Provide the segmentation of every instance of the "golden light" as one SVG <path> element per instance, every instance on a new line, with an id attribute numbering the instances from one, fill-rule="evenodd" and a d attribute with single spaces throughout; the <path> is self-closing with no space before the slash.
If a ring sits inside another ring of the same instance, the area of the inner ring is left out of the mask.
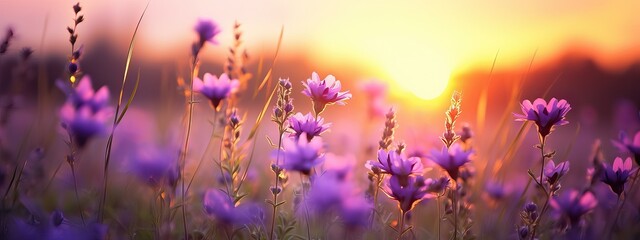
<path id="1" fill-rule="evenodd" d="M 418 56 L 415 52 L 410 56 L 404 57 L 397 61 L 391 61 L 384 63 L 381 67 L 386 70 L 389 78 L 395 82 L 404 90 L 410 92 L 419 98 L 426 100 L 430 100 L 438 97 L 444 92 L 447 86 L 453 69 L 451 65 L 442 59 L 440 59 L 436 56 L 422 55 Z"/>

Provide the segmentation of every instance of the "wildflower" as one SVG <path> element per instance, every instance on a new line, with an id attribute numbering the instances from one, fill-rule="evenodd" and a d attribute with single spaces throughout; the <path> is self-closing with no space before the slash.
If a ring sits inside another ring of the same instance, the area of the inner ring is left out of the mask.
<path id="1" fill-rule="evenodd" d="M 260 218 L 262 213 L 260 208 L 256 205 L 251 203 L 240 204 L 236 206 L 231 198 L 226 194 L 220 190 L 216 189 L 210 189 L 205 192 L 203 204 L 205 212 L 210 216 L 215 218 L 219 224 L 231 226 L 236 225 L 244 225 Z"/>
<path id="2" fill-rule="evenodd" d="M 296 113 L 289 118 L 289 128 L 293 131 L 292 135 L 297 139 L 301 136 L 302 133 L 306 133 L 307 140 L 310 141 L 315 137 L 318 136 L 328 130 L 332 123 L 323 124 L 324 120 L 321 116 L 315 117 L 310 113 L 305 114 L 307 115 L 302 115 L 302 113 Z"/>
<path id="3" fill-rule="evenodd" d="M 85 225 L 77 225 L 69 222 L 60 211 L 55 211 L 48 216 L 43 213 L 38 213 L 29 221 L 17 218 L 7 221 L 6 236 L 3 235 L 3 239 L 106 239 L 107 229 L 105 225 L 94 223 L 88 223 Z M 48 219 L 45 221 L 39 221 L 34 219 Z"/>
<path id="4" fill-rule="evenodd" d="M 545 165 L 544 170 L 544 179 L 551 185 L 553 185 L 558 182 L 559 179 L 566 174 L 569 170 L 570 165 L 568 161 L 563 162 L 556 165 L 553 160 L 549 160 L 547 164 Z"/>
<path id="5" fill-rule="evenodd" d="M 165 186 L 175 187 L 179 178 L 180 173 L 178 166 L 178 154 L 176 154 L 168 148 L 150 147 L 140 147 L 138 153 L 136 153 L 131 164 L 132 169 L 135 175 L 142 181 L 148 185 L 155 188 Z"/>
<path id="6" fill-rule="evenodd" d="M 406 183 L 408 176 L 412 174 L 421 174 L 423 170 L 423 165 L 420 158 L 416 157 L 407 158 L 404 153 L 399 153 L 393 150 L 387 151 L 380 149 L 378 152 L 378 156 L 377 161 L 370 160 L 365 163 L 365 167 L 366 167 L 374 172 L 378 171 L 398 177 L 402 184 Z"/>
<path id="7" fill-rule="evenodd" d="M 335 210 L 339 209 L 342 204 L 351 193 L 354 188 L 346 179 L 346 171 L 351 170 L 347 166 L 346 168 L 337 170 L 333 169 L 325 172 L 320 176 L 314 177 L 307 197 L 308 206 L 317 213 L 325 213 L 335 209 Z"/>
<path id="8" fill-rule="evenodd" d="M 67 101 L 62 107 L 59 112 L 63 127 L 67 130 L 74 140 L 78 147 L 83 148 L 86 144 L 88 140 L 94 136 L 104 133 L 106 129 L 104 125 L 111 113 L 111 109 L 107 106 L 109 99 L 109 92 L 105 85 L 97 91 L 94 91 L 89 76 L 84 76 L 75 88 L 65 87 L 62 82 L 57 83 L 67 94 Z"/>
<path id="9" fill-rule="evenodd" d="M 79 148 L 83 148 L 90 138 L 106 133 L 105 124 L 111 114 L 110 110 L 106 108 L 101 109 L 96 112 L 93 111 L 90 106 L 83 106 L 79 108 L 74 107 L 71 102 L 68 101 L 60 110 L 60 116 L 63 128 L 67 130 Z"/>
<path id="10" fill-rule="evenodd" d="M 64 86 L 62 82 L 58 82 L 58 86 L 67 94 L 68 100 L 66 101 L 70 101 L 74 108 L 80 108 L 84 106 L 88 106 L 93 112 L 97 112 L 103 109 L 108 105 L 109 97 L 109 90 L 106 86 L 102 86 L 98 91 L 94 91 L 91 80 L 89 76 L 84 76 L 78 83 L 75 88 L 69 88 Z"/>
<path id="11" fill-rule="evenodd" d="M 200 93 L 210 100 L 211 106 L 217 111 L 221 101 L 227 98 L 232 94 L 236 92 L 239 86 L 239 81 L 235 79 L 229 79 L 228 75 L 224 73 L 218 77 L 209 73 L 204 73 L 204 81 L 196 77 L 193 84 L 193 90 Z"/>
<path id="12" fill-rule="evenodd" d="M 504 198 L 508 193 L 508 190 L 505 185 L 499 183 L 494 181 L 488 181 L 485 185 L 485 191 L 490 198 L 495 200 L 499 200 Z"/>
<path id="13" fill-rule="evenodd" d="M 344 223 L 347 227 L 349 229 L 356 227 L 366 227 L 369 223 L 370 216 L 372 212 L 372 204 L 366 200 L 362 197 L 353 196 L 346 199 L 342 204 L 340 210 L 340 216 Z"/>
<path id="14" fill-rule="evenodd" d="M 573 190 L 565 191 L 558 197 L 554 197 L 550 202 L 551 207 L 554 209 L 559 218 L 566 223 L 570 223 L 572 226 L 578 224 L 582 216 L 592 210 L 597 206 L 598 202 L 597 200 L 591 192 L 586 192 L 580 193 L 579 191 L 571 189 Z"/>
<path id="15" fill-rule="evenodd" d="M 401 184 L 400 179 L 396 176 L 392 175 L 387 181 L 387 188 L 384 193 L 391 198 L 397 201 L 400 209 L 405 213 L 409 211 L 428 194 L 427 187 L 424 177 L 420 176 L 408 176 L 406 184 Z"/>
<path id="16" fill-rule="evenodd" d="M 460 167 L 470 161 L 470 157 L 473 151 L 469 150 L 463 150 L 459 144 L 454 144 L 449 149 L 443 147 L 441 151 L 433 150 L 431 152 L 430 159 L 437 164 L 447 172 L 451 178 L 451 179 L 456 180 L 459 176 L 460 171 Z"/>
<path id="17" fill-rule="evenodd" d="M 459 137 L 460 135 L 460 140 L 464 143 L 465 143 L 470 139 L 473 137 L 473 132 L 472 132 L 470 127 L 469 124 L 465 123 L 462 128 L 461 132 L 458 133 Z"/>
<path id="18" fill-rule="evenodd" d="M 640 165 L 640 131 L 638 131 L 634 136 L 633 140 L 624 132 L 620 132 L 619 136 L 617 141 L 613 141 L 614 145 L 618 147 L 621 151 L 627 151 L 633 155 L 636 162 L 636 163 Z"/>
<path id="19" fill-rule="evenodd" d="M 558 101 L 556 98 L 552 98 L 548 103 L 542 98 L 538 98 L 532 103 L 528 100 L 524 100 L 521 105 L 523 114 L 514 114 L 516 121 L 534 121 L 538 130 L 540 137 L 543 139 L 553 131 L 553 127 L 557 125 L 558 126 L 565 125 L 569 123 L 565 118 L 567 113 L 572 109 L 566 100 L 562 99 Z"/>
<path id="20" fill-rule="evenodd" d="M 434 180 L 434 179 L 429 178 L 425 180 L 425 184 L 427 185 L 427 191 L 431 193 L 439 194 L 443 192 L 449 186 L 450 180 L 448 177 L 444 176 Z"/>
<path id="21" fill-rule="evenodd" d="M 221 32 L 221 30 L 217 24 L 213 21 L 208 19 L 199 19 L 194 29 L 198 35 L 199 39 L 199 43 L 201 47 L 203 44 L 204 46 L 205 42 L 209 42 L 213 44 L 218 44 L 218 43 L 214 38 L 215 36 Z"/>
<path id="22" fill-rule="evenodd" d="M 312 99 L 315 114 L 318 115 L 324 110 L 326 105 L 336 104 L 340 105 L 344 105 L 346 100 L 350 99 L 352 96 L 349 91 L 341 92 L 341 85 L 340 81 L 336 79 L 333 75 L 328 75 L 324 80 L 320 80 L 319 76 L 316 72 L 312 72 L 312 79 L 307 79 L 306 83 L 303 82 L 305 89 L 301 92 Z"/>
<path id="23" fill-rule="evenodd" d="M 604 164 L 604 168 L 601 176 L 601 181 L 609 185 L 613 192 L 620 196 L 624 190 L 625 184 L 633 171 L 631 158 L 628 158 L 623 162 L 622 158 L 618 157 L 614 160 L 613 166 L 607 165 L 609 164 Z"/>
<path id="24" fill-rule="evenodd" d="M 284 162 L 282 168 L 289 170 L 298 171 L 306 175 L 310 174 L 312 168 L 323 161 L 324 157 L 321 153 L 322 145 L 323 144 L 321 138 L 315 138 L 310 141 L 307 141 L 306 133 L 302 133 L 299 139 L 293 139 L 285 138 L 283 142 L 284 152 Z"/>

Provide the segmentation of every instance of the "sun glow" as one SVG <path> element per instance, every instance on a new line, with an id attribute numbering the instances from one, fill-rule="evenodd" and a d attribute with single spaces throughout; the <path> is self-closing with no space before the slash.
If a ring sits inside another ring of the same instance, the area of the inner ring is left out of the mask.
<path id="1" fill-rule="evenodd" d="M 411 93 L 417 97 L 426 100 L 430 100 L 439 97 L 445 90 L 448 84 L 452 70 L 452 66 L 441 59 L 428 60 L 429 56 L 415 56 L 415 58 L 401 58 L 405 61 L 388 62 L 382 66 L 386 71 L 389 78 L 399 85 L 402 89 Z"/>

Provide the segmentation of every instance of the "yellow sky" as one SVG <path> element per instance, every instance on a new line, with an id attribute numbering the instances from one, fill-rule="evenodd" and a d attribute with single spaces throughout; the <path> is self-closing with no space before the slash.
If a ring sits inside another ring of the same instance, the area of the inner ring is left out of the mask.
<path id="1" fill-rule="evenodd" d="M 224 30 L 229 30 L 235 20 L 242 22 L 248 48 L 261 50 L 273 48 L 281 26 L 285 26 L 284 53 L 307 52 L 313 58 L 338 65 L 357 62 L 382 77 L 407 83 L 420 76 L 430 78 L 446 78 L 451 73 L 469 68 L 490 66 L 496 51 L 500 50 L 499 67 L 519 67 L 526 65 L 534 51 L 538 50 L 538 59 L 551 59 L 569 48 L 587 49 L 602 63 L 609 67 L 621 66 L 637 57 L 640 46 L 640 18 L 636 16 L 640 1 L 618 0 L 607 1 L 595 0 L 535 1 L 525 0 L 443 1 L 334 0 L 316 1 L 255 0 L 210 1 L 152 0 L 142 27 L 138 50 L 162 57 L 171 57 L 173 53 L 183 51 L 194 38 L 192 27 L 198 17 L 209 17 L 220 23 Z M 38 46 L 46 16 L 48 16 L 45 51 L 67 50 L 65 26 L 71 24 L 73 1 L 43 0 L 1 0 L 0 5 L 0 28 L 14 26 L 21 42 L 15 45 Z M 120 37 L 113 40 L 126 42 L 146 1 L 113 0 L 103 1 L 81 1 L 87 20 L 79 29 L 81 43 L 84 33 L 88 35 L 104 32 Z M 230 31 L 226 31 L 219 37 L 223 45 L 230 42 Z"/>

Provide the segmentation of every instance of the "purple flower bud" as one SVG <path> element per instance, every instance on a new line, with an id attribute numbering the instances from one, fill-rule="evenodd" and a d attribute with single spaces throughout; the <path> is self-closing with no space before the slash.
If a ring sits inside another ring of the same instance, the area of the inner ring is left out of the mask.
<path id="1" fill-rule="evenodd" d="M 529 230 L 527 226 L 523 226 L 518 229 L 518 234 L 520 238 L 521 239 L 526 239 L 529 234 Z"/>
<path id="2" fill-rule="evenodd" d="M 537 211 L 537 205 L 533 202 L 527 202 L 529 203 L 525 204 L 524 210 L 529 213 Z"/>
<path id="3" fill-rule="evenodd" d="M 57 210 L 53 212 L 51 216 L 51 219 L 53 226 L 57 227 L 61 225 L 65 219 L 62 212 L 58 210 Z"/>
<path id="4" fill-rule="evenodd" d="M 73 75 L 73 74 L 77 73 L 77 72 L 79 68 L 78 64 L 74 62 L 70 63 L 69 62 L 68 69 L 69 73 Z"/>
<path id="5" fill-rule="evenodd" d="M 81 10 L 82 9 L 79 3 L 75 3 L 77 4 L 73 5 L 73 9 L 75 14 L 78 14 Z"/>

